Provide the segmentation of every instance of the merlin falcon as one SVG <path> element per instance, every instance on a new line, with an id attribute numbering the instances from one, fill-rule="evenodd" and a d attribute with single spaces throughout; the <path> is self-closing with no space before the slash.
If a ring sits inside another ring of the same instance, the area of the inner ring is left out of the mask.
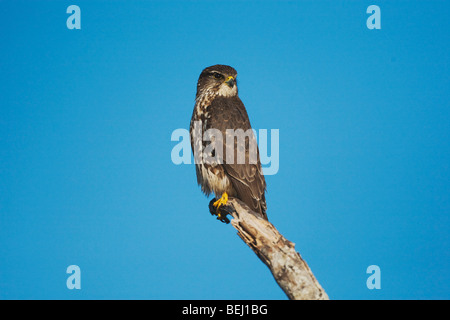
<path id="1" fill-rule="evenodd" d="M 265 195 L 266 184 L 261 165 L 258 148 L 246 109 L 239 97 L 236 79 L 237 73 L 234 68 L 224 65 L 214 65 L 203 70 L 198 79 L 195 105 L 190 125 L 191 146 L 195 157 L 197 181 L 203 191 L 208 197 L 212 192 L 216 196 L 210 203 L 210 210 L 220 221 L 228 223 L 226 207 L 229 197 L 237 198 L 246 204 L 257 216 L 267 220 Z M 239 138 L 232 136 L 238 132 L 248 133 L 243 144 L 238 142 Z M 254 149 L 250 146 L 254 141 Z M 207 162 L 208 155 L 211 160 Z M 208 135 L 211 131 L 215 134 Z"/>

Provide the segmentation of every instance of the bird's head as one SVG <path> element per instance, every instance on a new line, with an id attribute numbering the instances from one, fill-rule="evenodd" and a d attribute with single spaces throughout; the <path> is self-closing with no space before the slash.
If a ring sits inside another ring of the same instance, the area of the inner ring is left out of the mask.
<path id="1" fill-rule="evenodd" d="M 212 94 L 220 96 L 229 97 L 236 96 L 238 93 L 236 79 L 237 73 L 235 69 L 229 66 L 225 65 L 216 65 L 205 68 L 200 75 L 197 86 L 197 96 L 204 94 Z"/>

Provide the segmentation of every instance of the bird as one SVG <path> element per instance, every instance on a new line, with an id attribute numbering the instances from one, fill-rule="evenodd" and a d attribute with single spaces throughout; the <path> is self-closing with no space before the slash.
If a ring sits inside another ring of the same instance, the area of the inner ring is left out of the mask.
<path id="1" fill-rule="evenodd" d="M 231 66 L 218 64 L 203 69 L 198 79 L 195 104 L 190 124 L 190 131 L 191 145 L 195 160 L 197 181 L 206 197 L 212 193 L 216 196 L 210 203 L 210 212 L 216 215 L 219 221 L 230 223 L 223 210 L 227 205 L 229 198 L 237 198 L 246 204 L 257 217 L 267 220 L 267 206 L 265 197 L 266 189 L 266 183 L 260 162 L 259 151 L 246 109 L 238 94 L 237 81 L 237 71 Z M 237 141 L 236 132 L 246 133 L 245 143 Z M 208 136 L 211 131 L 214 135 Z"/>

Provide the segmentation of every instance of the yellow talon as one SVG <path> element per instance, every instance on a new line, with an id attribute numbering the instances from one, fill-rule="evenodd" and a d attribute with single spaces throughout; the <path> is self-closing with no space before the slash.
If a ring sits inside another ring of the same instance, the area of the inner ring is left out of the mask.
<path id="1" fill-rule="evenodd" d="M 226 192 L 224 193 L 223 193 L 221 198 L 215 202 L 213 204 L 215 208 L 216 206 L 217 210 L 223 205 L 226 205 L 228 201 L 228 196 Z"/>
<path id="2" fill-rule="evenodd" d="M 221 197 L 221 198 L 214 202 L 212 202 L 216 199 L 211 200 L 209 204 L 209 209 L 211 214 L 213 215 L 217 215 L 217 219 L 225 223 L 230 223 L 230 220 L 226 217 L 229 212 L 225 212 L 228 210 L 220 210 L 221 206 L 226 206 L 229 200 L 228 195 L 225 191 Z"/>

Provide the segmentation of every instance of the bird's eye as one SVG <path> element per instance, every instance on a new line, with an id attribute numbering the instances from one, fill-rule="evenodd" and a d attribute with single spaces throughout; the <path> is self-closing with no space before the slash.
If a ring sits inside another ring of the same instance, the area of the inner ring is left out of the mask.
<path id="1" fill-rule="evenodd" d="M 219 73 L 216 72 L 212 75 L 214 75 L 214 78 L 219 79 L 223 79 L 223 75 Z"/>

